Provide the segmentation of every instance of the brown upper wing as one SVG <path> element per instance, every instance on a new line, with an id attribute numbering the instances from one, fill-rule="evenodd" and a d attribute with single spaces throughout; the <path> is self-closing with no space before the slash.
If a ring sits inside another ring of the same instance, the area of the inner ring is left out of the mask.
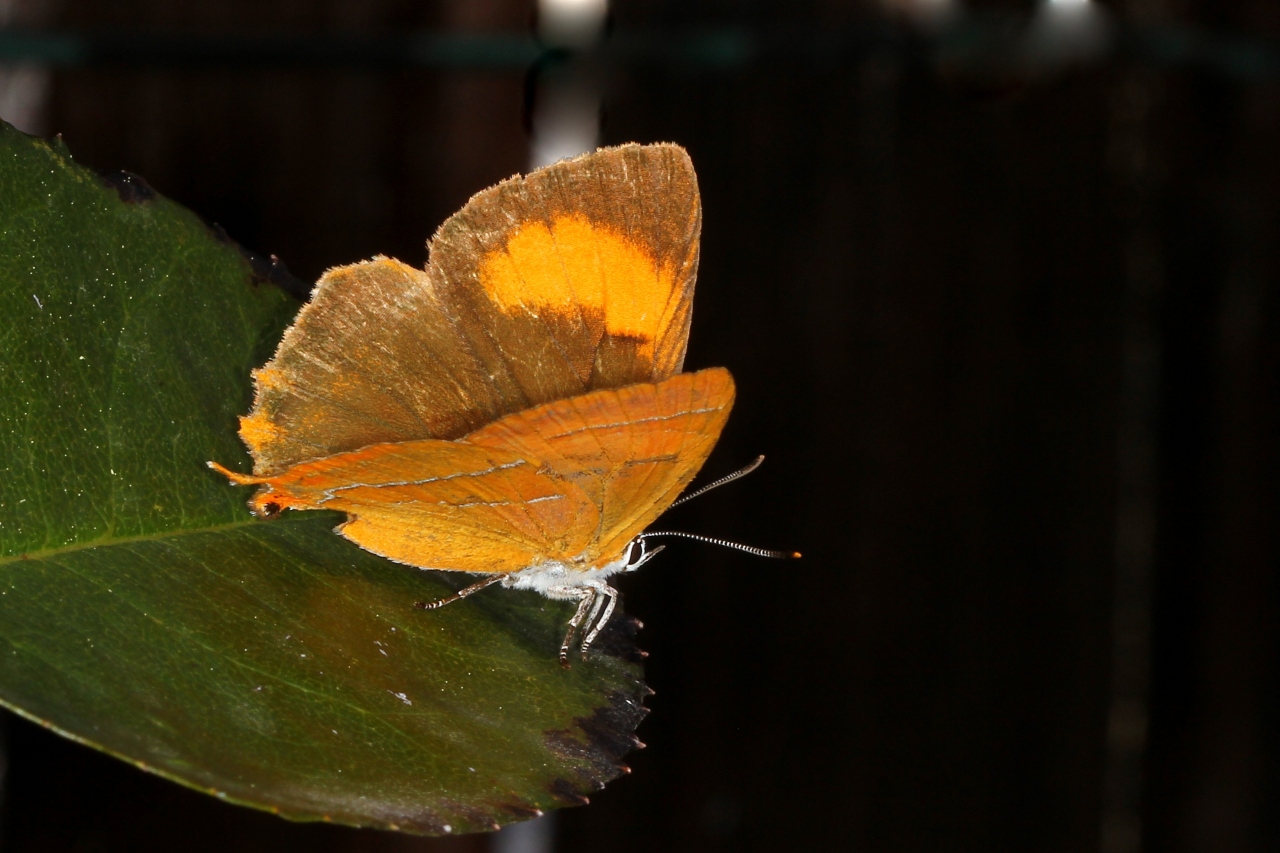
<path id="1" fill-rule="evenodd" d="M 698 253 L 700 207 L 695 177 L 687 153 L 675 145 L 628 145 L 596 152 L 506 181 L 479 194 L 440 228 L 430 245 L 430 262 L 425 272 L 385 258 L 328 271 L 284 338 L 274 358 L 255 374 L 257 390 L 253 412 L 241 421 L 241 434 L 253 454 L 257 475 L 274 475 L 302 462 L 381 443 L 460 437 L 504 415 L 592 390 L 661 380 L 680 371 L 685 351 Z"/>
<path id="2" fill-rule="evenodd" d="M 523 393 L 530 406 L 596 389 L 659 381 L 679 372 L 685 355 L 698 257 L 701 211 L 695 175 L 687 153 L 677 145 L 629 145 L 587 154 L 502 183 L 479 194 L 438 230 L 431 243 L 431 270 L 439 274 L 442 289 L 471 309 L 459 313 L 459 320 L 483 361 L 511 393 Z"/>
<path id="3" fill-rule="evenodd" d="M 457 438 L 505 413 L 508 407 L 465 337 L 451 318 L 451 309 L 428 274 L 391 259 L 381 258 L 328 271 L 285 335 L 273 359 L 254 373 L 257 391 L 252 413 L 241 419 L 240 433 L 255 459 L 254 473 L 271 476 L 301 462 L 376 444 L 426 438 Z"/>

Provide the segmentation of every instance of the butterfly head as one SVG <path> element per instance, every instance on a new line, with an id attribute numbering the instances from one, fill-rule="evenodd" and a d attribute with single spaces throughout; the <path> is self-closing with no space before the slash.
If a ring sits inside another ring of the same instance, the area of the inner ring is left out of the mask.
<path id="1" fill-rule="evenodd" d="M 622 566 L 622 572 L 634 572 L 662 551 L 666 547 L 661 545 L 651 548 L 647 546 L 645 538 L 641 535 L 630 542 L 624 554 L 624 562 Z"/>

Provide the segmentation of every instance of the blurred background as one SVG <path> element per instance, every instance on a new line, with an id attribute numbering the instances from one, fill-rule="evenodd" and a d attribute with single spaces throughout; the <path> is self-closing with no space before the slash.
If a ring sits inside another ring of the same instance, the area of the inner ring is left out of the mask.
<path id="1" fill-rule="evenodd" d="M 422 265 L 427 236 L 473 193 L 511 174 L 603 144 L 673 140 L 690 149 L 704 196 L 702 262 L 688 367 L 727 365 L 739 380 L 739 403 L 706 474 L 719 476 L 764 452 L 769 460 L 753 477 L 673 511 L 663 526 L 805 552 L 795 564 L 681 543 L 623 584 L 627 610 L 643 620 L 652 698 L 632 772 L 580 808 L 491 836 L 436 840 L 287 822 L 187 791 L 5 715 L 2 852 L 150 850 L 469 851 L 1177 851 L 1187 853 L 1280 850 L 1280 486 L 1280 5 L 1262 0 L 791 0 L 114 0 L 0 0 L 0 116 L 33 134 L 61 134 L 77 161 L 102 170 L 127 169 L 310 283 L 326 268 L 383 253 Z"/>

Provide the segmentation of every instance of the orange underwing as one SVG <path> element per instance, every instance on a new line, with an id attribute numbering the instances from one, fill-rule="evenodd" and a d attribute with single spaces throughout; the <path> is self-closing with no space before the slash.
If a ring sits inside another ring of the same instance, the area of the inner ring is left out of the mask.
<path id="1" fill-rule="evenodd" d="M 259 486 L 249 505 L 262 518 L 287 509 L 337 509 L 349 517 L 336 531 L 372 553 L 418 568 L 474 573 L 483 579 L 461 594 L 495 583 L 580 603 L 560 652 L 563 661 L 575 629 L 581 629 L 583 655 L 612 612 L 617 594 L 606 578 L 636 568 L 650 556 L 638 536 L 684 491 L 716 444 L 734 400 L 734 381 L 722 367 L 682 374 L 698 260 L 701 211 L 695 175 L 687 153 L 677 145 L 629 145 L 595 151 L 498 184 L 476 195 L 432 237 L 425 271 L 385 257 L 327 271 L 270 360 L 254 373 L 256 396 L 252 412 L 241 419 L 240 432 L 254 459 L 253 476 L 209 464 L 236 484 Z"/>

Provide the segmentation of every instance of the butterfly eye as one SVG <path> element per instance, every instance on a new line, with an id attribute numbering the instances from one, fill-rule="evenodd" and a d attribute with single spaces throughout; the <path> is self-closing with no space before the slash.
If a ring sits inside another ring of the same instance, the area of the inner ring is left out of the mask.
<path id="1" fill-rule="evenodd" d="M 629 572 L 634 571 L 646 563 L 663 550 L 666 546 L 660 546 L 650 549 L 645 540 L 645 533 L 632 541 L 628 547 L 627 560 L 623 570 Z"/>
<path id="2" fill-rule="evenodd" d="M 628 545 L 627 560 L 625 566 L 625 571 L 632 571 L 645 561 L 646 548 L 643 539 L 635 539 Z"/>

